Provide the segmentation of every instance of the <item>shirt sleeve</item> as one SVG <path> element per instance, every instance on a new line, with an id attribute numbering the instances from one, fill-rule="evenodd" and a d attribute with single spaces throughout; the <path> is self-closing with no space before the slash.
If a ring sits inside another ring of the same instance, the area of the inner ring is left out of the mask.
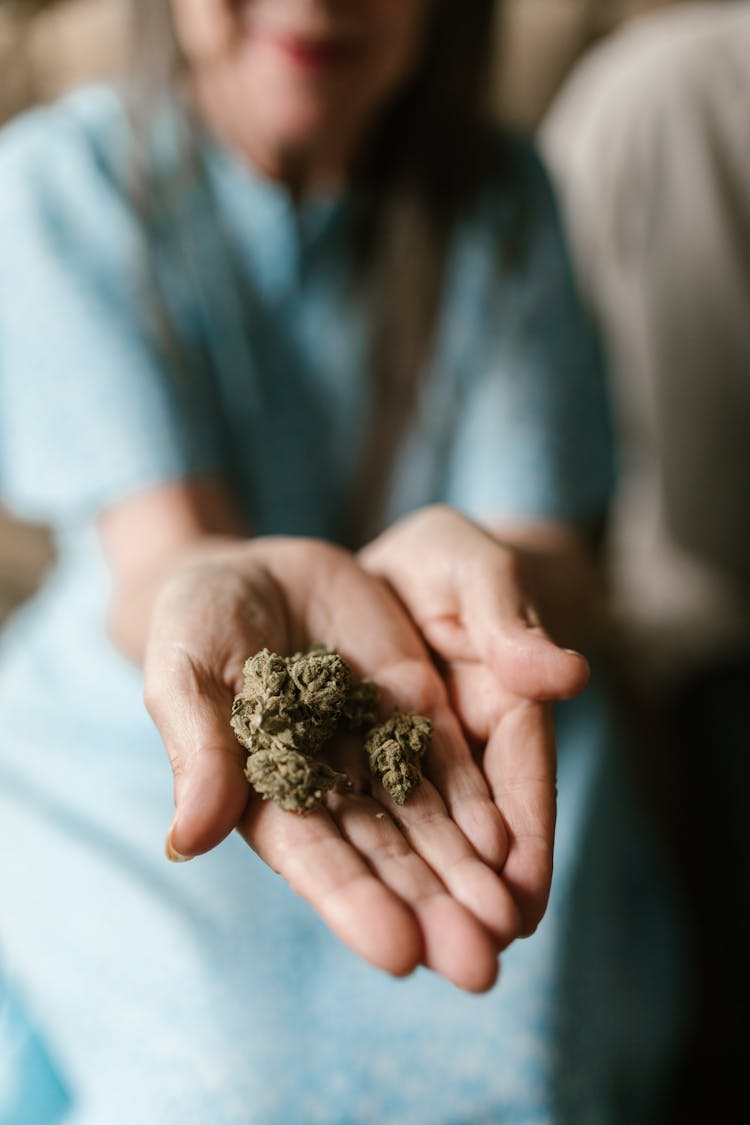
<path id="1" fill-rule="evenodd" d="M 143 240 L 127 193 L 114 179 L 94 133 L 117 130 L 112 92 L 104 110 L 81 112 L 81 99 L 30 113 L 5 129 L 0 139 L 0 492 L 5 503 L 20 517 L 56 524 L 90 519 L 97 511 L 134 492 L 166 480 L 218 469 L 217 440 L 189 379 L 171 369 L 153 331 L 143 279 Z M 120 119 L 120 144 L 127 139 Z"/>
<path id="2" fill-rule="evenodd" d="M 520 146 L 515 156 L 519 203 L 509 211 L 506 198 L 502 211 L 507 226 L 509 212 L 515 229 L 499 229 L 496 208 L 491 205 L 469 241 L 474 243 L 456 270 L 457 305 L 470 293 L 473 307 L 458 314 L 472 326 L 465 349 L 457 426 L 449 458 L 446 489 L 448 502 L 480 520 L 552 520 L 583 524 L 598 520 L 604 513 L 614 482 L 613 433 L 600 343 L 578 297 L 557 208 L 545 171 L 532 149 Z M 489 262 L 482 286 L 466 276 L 471 261 L 475 272 L 479 261 Z"/>

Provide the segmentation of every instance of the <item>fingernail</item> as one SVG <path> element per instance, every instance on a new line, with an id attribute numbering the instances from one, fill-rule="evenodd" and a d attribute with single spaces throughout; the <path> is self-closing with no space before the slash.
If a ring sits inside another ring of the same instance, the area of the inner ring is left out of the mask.
<path id="1" fill-rule="evenodd" d="M 583 654 L 576 650 L 568 648 L 562 650 L 568 654 L 572 655 L 579 658 L 584 659 Z"/>
<path id="2" fill-rule="evenodd" d="M 165 853 L 168 860 L 174 863 L 182 863 L 190 861 L 193 857 L 181 854 L 173 845 L 172 841 L 177 819 L 175 816 L 169 829 L 165 843 Z"/>

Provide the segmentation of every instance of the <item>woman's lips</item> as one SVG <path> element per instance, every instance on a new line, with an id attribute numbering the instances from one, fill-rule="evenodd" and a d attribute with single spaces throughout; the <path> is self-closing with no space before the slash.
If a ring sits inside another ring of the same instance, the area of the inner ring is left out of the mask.
<path id="1" fill-rule="evenodd" d="M 334 68 L 355 61 L 362 51 L 356 41 L 348 39 L 317 38 L 288 34 L 270 34 L 264 37 L 273 46 L 301 68 L 320 71 Z"/>

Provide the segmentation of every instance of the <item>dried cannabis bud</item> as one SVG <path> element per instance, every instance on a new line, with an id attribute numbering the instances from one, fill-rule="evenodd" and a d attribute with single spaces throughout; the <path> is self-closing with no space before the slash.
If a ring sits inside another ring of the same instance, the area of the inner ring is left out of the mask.
<path id="1" fill-rule="evenodd" d="M 410 794 L 421 782 L 421 759 L 431 736 L 431 723 L 426 717 L 397 712 L 388 720 L 370 731 L 365 741 L 365 747 L 371 771 L 398 805 L 403 805 Z"/>
<path id="2" fill-rule="evenodd" d="M 318 645 L 308 653 L 297 653 L 285 658 L 264 649 L 248 660 L 244 667 L 244 687 L 233 702 L 231 724 L 237 738 L 249 752 L 245 772 L 256 791 L 266 799 L 273 799 L 282 809 L 305 813 L 320 804 L 325 793 L 340 784 L 348 784 L 348 778 L 314 757 L 337 729 L 351 686 L 351 673 L 341 657 Z"/>
<path id="3" fill-rule="evenodd" d="M 316 752 L 335 732 L 351 690 L 351 673 L 348 666 L 339 655 L 317 645 L 307 653 L 296 653 L 287 659 L 288 672 L 307 724 L 306 737 L 310 752 Z"/>
<path id="4" fill-rule="evenodd" d="M 377 721 L 377 708 L 379 700 L 379 690 L 376 683 L 371 680 L 364 680 L 358 683 L 352 683 L 342 711 L 342 718 L 347 729 L 353 732 L 363 732 L 375 725 Z"/>
<path id="5" fill-rule="evenodd" d="M 264 649 L 247 661 L 244 667 L 244 687 L 233 703 L 231 724 L 239 740 L 252 754 L 262 749 L 270 751 L 279 746 L 314 755 L 334 732 L 338 724 L 351 682 L 351 675 L 346 664 L 337 654 L 315 648 L 309 654 L 296 653 L 286 659 Z"/>
<path id="6" fill-rule="evenodd" d="M 320 804 L 325 793 L 340 784 L 347 785 L 346 776 L 334 770 L 325 763 L 308 757 L 298 751 L 280 748 L 272 750 L 260 750 L 249 755 L 245 771 L 248 779 L 256 791 L 266 799 L 273 799 L 279 807 L 288 811 L 309 812 Z"/>
<path id="7" fill-rule="evenodd" d="M 239 741 L 248 751 L 245 775 L 263 799 L 272 799 L 284 810 L 306 813 L 319 805 L 326 793 L 337 786 L 349 786 L 348 778 L 315 757 L 339 728 L 368 733 L 365 743 L 371 770 L 400 805 L 421 780 L 420 760 L 430 736 L 429 719 L 399 713 L 377 728 L 378 686 L 371 680 L 353 683 L 350 669 L 339 655 L 324 646 L 316 646 L 305 653 L 297 652 L 286 658 L 264 649 L 249 659 L 244 666 L 244 687 L 233 702 L 231 725 Z"/>

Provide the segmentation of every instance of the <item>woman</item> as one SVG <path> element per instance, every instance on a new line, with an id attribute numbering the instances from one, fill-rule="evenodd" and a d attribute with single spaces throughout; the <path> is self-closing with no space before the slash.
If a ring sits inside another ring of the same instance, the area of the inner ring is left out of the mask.
<path id="1" fill-rule="evenodd" d="M 593 692 L 560 715 L 562 821 L 552 906 L 533 941 L 511 944 L 538 926 L 549 894 L 555 803 L 554 746 L 546 701 L 576 696 L 588 678 L 584 658 L 549 641 L 537 619 L 567 644 L 585 638 L 594 541 L 611 481 L 606 407 L 595 347 L 578 305 L 545 176 L 529 149 L 487 129 L 481 101 L 492 6 L 423 0 L 179 0 L 137 5 L 141 78 L 134 91 L 89 90 L 18 123 L 2 140 L 3 356 L 4 496 L 20 512 L 46 518 L 58 528 L 62 559 L 46 590 L 6 633 L 2 660 L 4 831 L 25 862 L 4 873 L 13 908 L 2 938 L 20 1012 L 40 1026 L 33 1059 L 17 1058 L 17 1089 L 42 1056 L 51 1100 L 81 1121 L 643 1121 L 668 1028 L 648 1008 L 661 947 L 658 909 L 636 988 L 618 957 L 640 931 L 616 913 L 641 851 L 617 869 L 618 846 L 635 829 L 623 787 L 611 804 L 607 714 Z M 227 719 L 245 657 L 265 646 L 284 653 L 321 640 L 338 648 L 357 673 L 377 680 L 386 706 L 427 713 L 434 732 L 419 793 L 400 811 L 344 757 L 356 788 L 302 819 L 251 797 Z M 166 841 L 170 859 L 206 858 L 165 872 L 157 856 L 166 795 L 156 736 L 139 707 L 141 676 L 123 654 L 145 663 L 146 699 L 174 770 L 176 813 Z M 612 1028 L 596 997 L 619 1004 L 624 992 L 652 1035 Z M 494 991 L 498 953 L 506 947 L 504 983 Z M 621 1036 L 632 1052 L 620 1090 Z M 320 917 L 270 874 L 278 871 Z"/>

